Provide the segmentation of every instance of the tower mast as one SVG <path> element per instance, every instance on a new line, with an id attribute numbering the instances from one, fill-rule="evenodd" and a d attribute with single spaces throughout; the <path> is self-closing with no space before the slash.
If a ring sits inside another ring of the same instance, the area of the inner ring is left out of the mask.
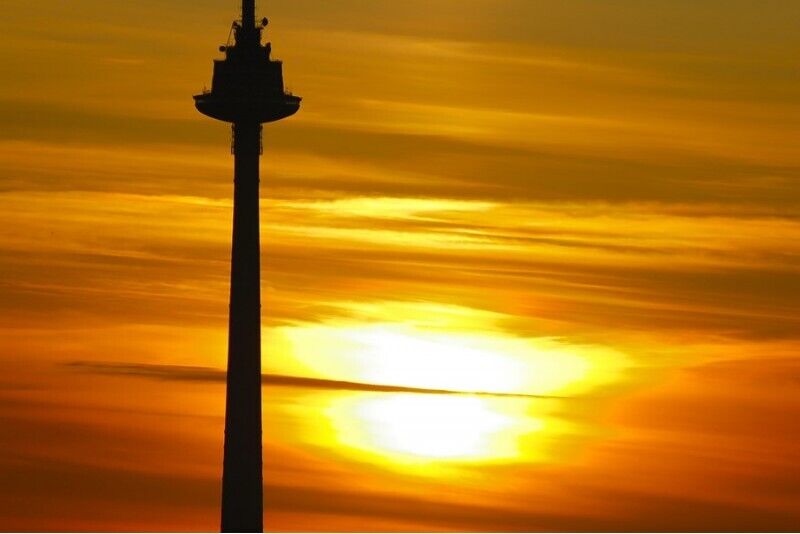
<path id="1" fill-rule="evenodd" d="M 283 85 L 282 63 L 270 58 L 271 45 L 261 45 L 261 35 L 266 23 L 255 26 L 255 0 L 243 0 L 241 24 L 234 23 L 235 45 L 220 48 L 225 54 L 225 59 L 215 60 L 211 91 L 194 96 L 196 108 L 202 113 L 218 120 L 232 123 L 234 166 L 234 193 L 227 382 L 221 514 L 221 531 L 226 532 L 263 532 L 262 428 L 261 411 L 260 254 L 259 217 L 259 169 L 262 123 L 280 120 L 298 112 L 301 99 L 286 92 Z"/>
<path id="2" fill-rule="evenodd" d="M 242 0 L 242 26 L 245 28 L 255 27 L 255 0 Z"/>

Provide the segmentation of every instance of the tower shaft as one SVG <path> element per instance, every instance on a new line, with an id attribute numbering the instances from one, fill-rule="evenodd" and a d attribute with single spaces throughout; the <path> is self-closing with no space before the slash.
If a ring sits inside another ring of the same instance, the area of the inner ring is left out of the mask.
<path id="1" fill-rule="evenodd" d="M 235 169 L 234 174 L 234 202 L 227 383 L 221 525 L 222 532 L 263 532 L 262 471 L 260 285 L 259 186 L 259 169 L 261 125 L 258 121 L 241 121 L 233 124 Z"/>

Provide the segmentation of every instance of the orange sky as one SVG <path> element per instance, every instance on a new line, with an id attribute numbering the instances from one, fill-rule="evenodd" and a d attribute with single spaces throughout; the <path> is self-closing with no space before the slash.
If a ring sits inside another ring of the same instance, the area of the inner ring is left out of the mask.
<path id="1" fill-rule="evenodd" d="M 798 530 L 800 382 L 800 186 L 799 3 L 789 0 L 744 1 L 380 0 L 264 0 L 259 7 L 272 21 L 268 34 L 291 90 L 305 98 L 297 117 L 265 127 L 262 190 L 266 527 L 271 530 Z M 210 82 L 211 60 L 239 6 L 235 0 L 107 2 L 6 0 L 2 20 L 0 115 L 0 530 L 215 530 L 218 524 L 232 181 L 228 127 L 198 115 L 190 97 Z"/>

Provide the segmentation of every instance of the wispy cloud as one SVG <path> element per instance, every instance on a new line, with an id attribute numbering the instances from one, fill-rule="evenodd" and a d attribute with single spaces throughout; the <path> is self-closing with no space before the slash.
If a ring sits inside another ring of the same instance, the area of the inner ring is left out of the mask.
<path id="1" fill-rule="evenodd" d="M 559 396 L 455 390 L 408 387 L 294 376 L 271 374 L 262 374 L 262 385 L 274 386 L 343 391 L 352 391 L 449 395 L 469 395 L 516 398 L 564 398 Z M 225 371 L 206 367 L 134 363 L 96 362 L 69 362 L 65 365 L 78 370 L 101 374 L 132 376 L 162 380 L 223 382 L 227 379 Z"/>

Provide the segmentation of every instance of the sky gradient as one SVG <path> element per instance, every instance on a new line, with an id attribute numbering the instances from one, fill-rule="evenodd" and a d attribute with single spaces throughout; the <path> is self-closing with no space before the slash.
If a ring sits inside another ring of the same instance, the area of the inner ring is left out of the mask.
<path id="1" fill-rule="evenodd" d="M 800 530 L 800 358 L 800 62 L 800 3 L 794 1 L 364 0 L 258 2 L 289 88 L 305 98 L 297 116 L 265 128 L 262 179 L 265 525 L 268 530 Z M 235 0 L 109 2 L 94 0 L 24 2 L 5 0 L 0 93 L 0 530 L 216 530 L 222 453 L 232 181 L 229 127 L 198 115 L 190 98 L 210 82 L 212 59 L 239 7 Z"/>

